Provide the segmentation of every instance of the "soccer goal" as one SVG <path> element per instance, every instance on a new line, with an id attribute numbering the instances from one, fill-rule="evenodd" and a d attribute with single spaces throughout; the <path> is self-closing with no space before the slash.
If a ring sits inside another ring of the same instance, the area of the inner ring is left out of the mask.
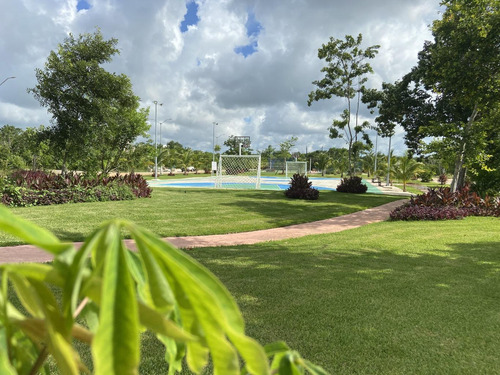
<path id="1" fill-rule="evenodd" d="M 305 161 L 286 161 L 286 167 L 285 165 L 286 173 L 285 171 L 286 177 L 287 178 L 291 178 L 294 174 L 298 174 L 307 176 L 307 162 Z"/>
<path id="2" fill-rule="evenodd" d="M 261 179 L 261 155 L 220 155 L 216 178 L 215 188 L 240 189 L 260 189 Z"/>

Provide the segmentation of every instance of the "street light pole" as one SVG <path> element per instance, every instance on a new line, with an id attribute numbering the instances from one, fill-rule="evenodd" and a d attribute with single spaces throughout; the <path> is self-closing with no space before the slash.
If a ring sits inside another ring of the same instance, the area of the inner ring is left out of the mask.
<path id="1" fill-rule="evenodd" d="M 0 85 L 0 86 L 4 84 L 7 80 L 17 78 L 13 76 L 9 77 L 8 77 L 1 82 Z"/>
<path id="2" fill-rule="evenodd" d="M 166 119 L 159 123 L 160 124 L 159 141 L 161 147 L 162 144 L 162 124 L 168 121 L 172 121 L 171 117 L 170 119 L 169 117 L 168 119 Z"/>
<path id="3" fill-rule="evenodd" d="M 217 122 L 213 122 L 213 160 L 212 160 L 214 163 L 215 159 L 215 126 L 219 125 L 218 124 Z"/>
<path id="4" fill-rule="evenodd" d="M 386 182 L 386 186 L 389 186 L 390 184 L 390 177 L 391 159 L 391 141 L 392 135 L 389 136 L 389 141 L 388 158 L 388 166 Z"/>
<path id="5" fill-rule="evenodd" d="M 155 146 L 155 172 L 154 177 L 156 181 L 157 179 L 157 161 L 158 157 L 157 148 L 157 112 L 158 100 L 157 102 L 156 100 L 152 102 L 155 104 Z M 162 106 L 162 103 L 160 103 L 160 106 Z"/>

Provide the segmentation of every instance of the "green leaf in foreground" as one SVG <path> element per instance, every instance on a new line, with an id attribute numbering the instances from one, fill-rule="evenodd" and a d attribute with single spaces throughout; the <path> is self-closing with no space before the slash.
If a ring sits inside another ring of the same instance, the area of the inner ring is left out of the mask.
<path id="1" fill-rule="evenodd" d="M 0 370 L 9 375 L 22 368 L 21 373 L 48 373 L 44 363 L 50 354 L 62 374 L 76 374 L 86 370 L 72 344 L 75 339 L 90 345 L 95 373 L 109 375 L 137 374 L 140 361 L 140 332 L 145 329 L 152 331 L 165 345 L 169 374 L 182 370 L 184 359 L 192 371 L 201 374 L 211 358 L 215 374 L 237 375 L 246 371 L 253 374 L 270 374 L 269 358 L 274 356 L 273 369 L 290 373 L 309 371 L 313 374 L 324 374 L 282 343 L 273 344 L 265 349 L 256 341 L 245 334 L 245 325 L 240 311 L 234 299 L 222 283 L 206 268 L 183 252 L 161 240 L 151 233 L 128 222 L 113 220 L 105 223 L 87 238 L 80 250 L 76 252 L 49 233 L 7 212 L 0 221 L 3 225 L 8 221 L 7 231 L 26 240 L 39 235 L 36 244 L 55 254 L 54 263 L 45 265 L 29 264 L 6 264 L 0 266 L 2 277 L 2 292 L 0 296 L 0 348 L 4 354 L 0 354 Z M 125 247 L 120 235 L 125 229 L 135 240 L 139 252 L 133 253 Z M 14 307 L 9 296 L 10 290 L 16 294 L 24 310 Z M 89 330 L 75 322 L 76 316 L 83 311 Z"/>

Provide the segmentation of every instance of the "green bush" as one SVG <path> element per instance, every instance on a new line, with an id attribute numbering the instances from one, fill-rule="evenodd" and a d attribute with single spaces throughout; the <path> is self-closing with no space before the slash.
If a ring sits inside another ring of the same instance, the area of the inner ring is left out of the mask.
<path id="1" fill-rule="evenodd" d="M 311 200 L 317 200 L 319 197 L 319 191 L 312 187 L 312 182 L 309 181 L 307 176 L 302 175 L 298 174 L 294 174 L 291 179 L 290 183 L 290 187 L 285 191 L 285 195 L 289 198 Z"/>
<path id="2" fill-rule="evenodd" d="M 367 185 L 362 183 L 362 178 L 358 176 L 353 176 L 346 178 L 342 179 L 340 184 L 338 185 L 336 190 L 339 192 L 352 193 L 360 194 L 362 193 L 366 193 L 367 189 L 368 189 Z"/>
<path id="3" fill-rule="evenodd" d="M 430 171 L 421 171 L 423 172 L 419 172 L 417 176 L 421 181 L 422 182 L 431 182 L 433 177 L 433 173 Z"/>
<path id="4" fill-rule="evenodd" d="M 9 206 L 21 207 L 28 206 L 86 202 L 128 200 L 141 197 L 150 197 L 151 190 L 142 176 L 133 174 L 122 176 L 99 176 L 92 178 L 86 178 L 77 174 L 70 174 L 63 176 L 41 171 L 17 171 L 4 180 L 3 187 L 0 191 L 2 195 L 2 203 Z"/>

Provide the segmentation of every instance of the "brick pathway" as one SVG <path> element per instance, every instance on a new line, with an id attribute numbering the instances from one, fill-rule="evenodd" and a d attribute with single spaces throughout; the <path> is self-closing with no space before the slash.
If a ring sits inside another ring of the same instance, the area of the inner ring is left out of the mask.
<path id="1" fill-rule="evenodd" d="M 395 208 L 405 202 L 405 200 L 399 200 L 376 207 L 346 215 L 314 222 L 300 224 L 277 228 L 247 232 L 216 235 L 177 237 L 168 237 L 163 239 L 178 247 L 186 249 L 198 247 L 208 247 L 225 246 L 249 244 L 286 239 L 318 234 L 332 233 L 354 228 L 371 223 L 383 221 L 389 218 L 389 213 Z M 21 246 L 0 247 L 0 264 L 4 263 L 25 262 L 46 262 L 52 260 L 52 255 L 33 246 L 29 245 L 19 245 Z M 135 246 L 132 240 L 125 240 L 127 247 L 134 249 Z M 80 243 L 75 243 L 76 248 L 82 245 Z"/>

